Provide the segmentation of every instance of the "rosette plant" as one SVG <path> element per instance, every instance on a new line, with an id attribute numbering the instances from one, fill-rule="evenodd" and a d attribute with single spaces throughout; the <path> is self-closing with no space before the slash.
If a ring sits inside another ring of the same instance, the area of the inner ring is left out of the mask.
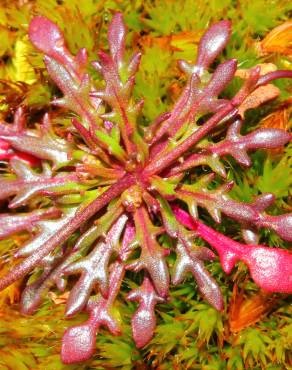
<path id="1" fill-rule="evenodd" d="M 120 317 L 114 304 L 126 271 L 143 272 L 143 284 L 129 293 L 126 299 L 137 302 L 138 308 L 132 319 L 132 333 L 137 347 L 144 347 L 153 336 L 156 322 L 154 312 L 155 306 L 168 298 L 170 284 L 178 285 L 191 272 L 202 297 L 218 310 L 223 310 L 223 299 L 218 285 L 204 265 L 204 261 L 215 260 L 217 251 L 224 271 L 229 274 L 239 259 L 246 264 L 254 281 L 266 291 L 290 293 L 292 289 L 292 258 L 288 251 L 259 244 L 258 229 L 265 228 L 272 230 L 285 240 L 292 241 L 292 214 L 270 215 L 266 210 L 276 200 L 272 193 L 261 194 L 251 203 L 235 201 L 229 194 L 234 182 L 228 181 L 223 159 L 230 155 L 243 167 L 251 166 L 251 162 L 248 152 L 258 149 L 282 148 L 292 138 L 286 131 L 274 128 L 260 128 L 242 135 L 245 111 L 278 96 L 278 89 L 269 83 L 275 79 L 292 77 L 292 71 L 267 71 L 259 65 L 240 74 L 235 58 L 214 67 L 214 61 L 227 44 L 231 33 L 231 22 L 222 21 L 211 26 L 203 36 L 198 46 L 197 59 L 194 63 L 179 60 L 179 67 L 186 77 L 186 84 L 171 111 L 163 114 L 148 126 L 142 124 L 141 115 L 144 100 L 136 101 L 133 96 L 133 88 L 141 57 L 139 52 L 128 58 L 125 51 L 126 30 L 121 13 L 115 13 L 109 27 L 108 36 L 109 52 L 98 52 L 98 61 L 91 63 L 105 82 L 96 82 L 87 72 L 88 63 L 86 50 L 82 49 L 75 56 L 70 53 L 59 28 L 44 16 L 34 17 L 29 28 L 29 36 L 33 45 L 46 55 L 44 59 L 49 75 L 62 93 L 62 97 L 54 99 L 51 104 L 72 113 L 72 125 L 64 130 L 57 130 L 46 113 L 41 124 L 26 122 L 24 109 L 20 107 L 15 114 L 14 123 L 0 122 L 0 152 L 2 160 L 6 161 L 7 173 L 0 177 L 0 198 L 8 208 L 0 217 L 0 239 L 18 232 L 27 231 L 31 236 L 17 251 L 15 257 L 20 259 L 0 281 L 0 289 L 4 289 L 19 279 L 37 271 L 27 282 L 22 294 L 21 309 L 24 314 L 33 314 L 50 290 L 70 291 L 66 307 L 66 316 L 72 316 L 84 310 L 90 315 L 85 323 L 67 329 L 63 337 L 61 357 L 64 363 L 83 361 L 91 357 L 95 349 L 95 337 L 100 326 L 105 326 L 115 335 L 120 334 Z M 243 241 L 234 241 L 202 222 L 202 209 L 206 209 L 216 223 L 220 223 L 223 214 L 240 225 Z M 237 73 L 244 81 L 233 99 L 223 99 L 219 96 Z M 195 170 L 203 166 L 209 170 L 202 177 Z M 222 185 L 215 187 L 210 185 L 215 178 Z M 195 176 L 187 176 L 192 171 Z"/>

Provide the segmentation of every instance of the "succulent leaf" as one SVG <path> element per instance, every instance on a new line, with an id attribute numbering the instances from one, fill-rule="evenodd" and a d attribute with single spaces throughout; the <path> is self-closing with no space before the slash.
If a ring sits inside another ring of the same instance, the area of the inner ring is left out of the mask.
<path id="1" fill-rule="evenodd" d="M 40 225 L 41 221 L 46 218 L 51 218 L 55 217 L 60 216 L 60 211 L 56 208 L 51 208 L 46 210 L 36 210 L 29 213 L 20 214 L 12 215 L 4 213 L 0 214 L 0 239 L 3 239 L 15 233 L 22 231 L 27 231 L 31 232 Z"/>
<path id="2" fill-rule="evenodd" d="M 132 327 L 133 337 L 138 348 L 142 348 L 150 341 L 153 336 L 156 325 L 156 320 L 154 310 L 156 303 L 161 303 L 165 300 L 159 296 L 158 296 L 149 278 L 145 277 L 142 285 L 140 288 L 133 290 L 127 295 L 127 299 L 131 301 L 139 301 L 139 307 L 133 316 L 131 321 Z"/>
<path id="3" fill-rule="evenodd" d="M 95 337 L 100 326 L 105 325 L 113 334 L 118 335 L 120 332 L 120 325 L 113 312 L 113 305 L 121 283 L 124 273 L 124 267 L 117 262 L 112 267 L 112 271 L 110 277 L 108 298 L 103 298 L 100 294 L 90 300 L 87 306 L 87 310 L 89 314 L 89 318 L 87 322 L 78 326 L 72 327 L 67 329 L 63 337 L 61 355 L 64 363 L 68 364 L 76 362 L 85 361 L 91 357 L 94 352 L 95 346 Z"/>
<path id="4" fill-rule="evenodd" d="M 275 248 L 270 248 L 263 245 L 246 245 L 236 242 L 198 221 L 191 218 L 187 213 L 182 210 L 177 208 L 175 211 L 176 216 L 181 222 L 187 226 L 191 226 L 191 228 L 197 232 L 199 236 L 209 243 L 219 254 L 222 266 L 226 273 L 230 273 L 237 261 L 241 260 L 247 264 L 254 280 L 260 287 L 270 292 L 275 292 L 292 293 L 292 255 L 287 251 Z"/>
<path id="5" fill-rule="evenodd" d="M 50 119 L 48 114 L 45 115 L 40 130 L 25 129 L 22 123 L 20 127 L 18 122 L 22 119 L 18 116 L 24 114 L 22 110 L 16 114 L 16 118 L 13 125 L 10 125 L 0 121 L 0 138 L 11 145 L 15 149 L 24 152 L 41 159 L 46 159 L 52 161 L 55 166 L 60 166 L 69 162 L 69 153 L 72 149 L 72 146 L 67 142 L 54 134 L 51 127 Z"/>
<path id="6" fill-rule="evenodd" d="M 11 180 L 4 177 L 0 179 L 1 190 L 0 191 L 0 199 L 6 199 L 14 194 L 14 198 L 9 203 L 9 208 L 15 208 L 28 203 L 31 199 L 39 194 L 43 195 L 54 196 L 82 191 L 85 187 L 80 184 L 77 176 L 75 173 L 62 175 L 60 172 L 57 176 L 53 177 L 50 167 L 46 166 L 42 174 L 40 174 L 34 171 L 24 162 L 17 159 L 11 159 L 10 164 L 12 169 L 18 178 L 14 180 Z"/>

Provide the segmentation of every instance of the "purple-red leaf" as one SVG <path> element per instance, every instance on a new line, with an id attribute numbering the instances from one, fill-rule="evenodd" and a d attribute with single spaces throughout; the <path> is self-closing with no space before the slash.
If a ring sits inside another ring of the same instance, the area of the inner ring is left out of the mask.
<path id="1" fill-rule="evenodd" d="M 196 65 L 200 71 L 206 69 L 212 63 L 225 47 L 227 44 L 231 34 L 231 22 L 227 21 L 221 21 L 216 23 L 209 28 L 205 33 L 201 39 L 199 44 L 198 51 L 198 55 Z"/>
<path id="2" fill-rule="evenodd" d="M 39 130 L 27 129 L 19 126 L 17 121 L 12 125 L 0 122 L 0 138 L 11 145 L 15 149 L 24 152 L 41 159 L 46 159 L 52 161 L 57 166 L 69 162 L 69 153 L 72 149 L 72 145 L 54 134 L 48 114 L 45 114 L 42 125 Z"/>
<path id="3" fill-rule="evenodd" d="M 137 347 L 141 348 L 148 344 L 153 336 L 156 325 L 156 320 L 154 310 L 156 303 L 161 303 L 165 300 L 159 296 L 158 296 L 151 282 L 148 277 L 145 277 L 142 285 L 140 288 L 133 290 L 126 296 L 129 301 L 139 301 L 139 307 L 133 316 L 131 321 L 133 337 Z"/>
<path id="4" fill-rule="evenodd" d="M 108 34 L 108 38 L 110 50 L 112 57 L 114 61 L 118 67 L 121 67 L 123 60 L 125 45 L 125 41 L 126 29 L 123 21 L 123 17 L 121 13 L 116 13 L 113 17 L 112 21 L 110 24 Z"/>
<path id="5" fill-rule="evenodd" d="M 159 295 L 164 298 L 168 296 L 169 282 L 169 275 L 165 257 L 168 252 L 161 247 L 156 240 L 158 230 L 153 226 L 146 209 L 141 207 L 136 210 L 134 214 L 134 218 L 136 230 L 136 237 L 140 247 L 141 247 L 141 256 L 127 267 L 127 268 L 137 272 L 144 269 L 147 270 Z"/>
<path id="6" fill-rule="evenodd" d="M 29 35 L 30 39 L 36 48 L 40 50 L 45 54 L 49 55 L 56 58 L 56 55 L 64 53 L 64 44 L 65 44 L 63 35 L 60 30 L 58 26 L 45 17 L 41 16 L 36 16 L 38 17 L 34 17 L 30 24 L 29 29 Z"/>
<path id="7" fill-rule="evenodd" d="M 259 227 L 265 227 L 273 230 L 283 239 L 291 242 L 292 240 L 292 213 L 286 213 L 288 214 L 284 214 L 276 216 L 265 215 L 261 217 L 257 223 L 258 228 Z"/>
<path id="8" fill-rule="evenodd" d="M 271 149 L 278 148 L 283 146 L 291 140 L 291 135 L 287 132 L 283 130 L 274 128 L 261 128 L 250 133 L 244 136 L 240 135 L 241 122 L 237 121 L 230 127 L 228 135 L 226 139 L 219 143 L 214 145 L 209 146 L 208 150 L 209 150 L 214 154 L 221 156 L 228 154 L 232 155 L 240 164 L 248 166 L 251 164 L 249 157 L 247 155 L 246 151 L 251 150 L 260 149 L 258 148 L 267 149 Z"/>
<path id="9" fill-rule="evenodd" d="M 66 330 L 62 340 L 62 344 L 61 355 L 63 363 L 68 364 L 87 360 L 93 355 L 95 346 L 95 338 L 98 330 L 101 325 L 106 325 L 112 334 L 116 335 L 120 333 L 120 325 L 113 313 L 113 307 L 114 301 L 119 290 L 124 273 L 124 267 L 117 262 L 112 267 L 112 271 L 110 277 L 109 291 L 108 298 L 104 298 L 100 295 L 99 295 L 90 301 L 87 306 L 87 310 L 89 314 L 89 318 L 84 324 L 69 328 Z"/>
<path id="10" fill-rule="evenodd" d="M 87 53 L 85 49 L 81 49 L 78 53 L 76 57 L 72 56 L 67 48 L 65 42 L 64 37 L 59 27 L 47 18 L 42 16 L 34 17 L 30 24 L 29 29 L 29 37 L 34 46 L 41 51 L 46 55 L 54 59 L 59 63 L 64 65 L 73 76 L 77 79 L 81 77 L 84 68 L 87 62 Z"/>
<path id="11" fill-rule="evenodd" d="M 113 226 L 106 237 L 104 242 L 99 242 L 88 256 L 68 265 L 62 272 L 66 275 L 76 274 L 81 274 L 80 278 L 71 291 L 67 302 L 66 313 L 67 316 L 71 316 L 82 310 L 86 304 L 92 291 L 99 285 L 101 294 L 105 297 L 107 296 L 109 287 L 108 271 L 110 258 L 117 246 L 121 234 L 127 220 L 127 216 L 123 215 L 119 219 Z"/>
<path id="12" fill-rule="evenodd" d="M 25 162 L 13 158 L 10 162 L 12 168 L 18 179 L 8 179 L 4 177 L 0 178 L 0 199 L 6 199 L 14 194 L 14 198 L 9 203 L 9 208 L 15 208 L 27 204 L 29 200 L 38 195 L 56 196 L 62 194 L 78 192 L 82 189 L 78 177 L 74 173 L 70 174 L 64 174 L 60 173 L 54 177 L 52 177 L 52 172 L 49 166 L 45 166 L 42 174 L 33 171 Z"/>
<path id="13" fill-rule="evenodd" d="M 31 232 L 39 226 L 40 221 L 46 218 L 55 218 L 60 216 L 61 212 L 56 208 L 51 208 L 47 209 L 41 210 L 36 210 L 32 212 L 28 213 L 18 214 L 6 214 L 4 213 L 0 214 L 0 239 L 3 239 L 11 235 L 20 231 L 27 231 Z"/>
<path id="14" fill-rule="evenodd" d="M 214 259 L 215 255 L 214 257 L 209 249 L 197 247 L 198 251 L 194 250 L 189 251 L 187 247 L 180 242 L 176 246 L 177 257 L 172 276 L 172 281 L 174 285 L 176 285 L 182 282 L 186 276 L 188 272 L 192 273 L 197 283 L 199 290 L 204 298 L 213 306 L 218 310 L 223 310 L 223 298 L 222 294 L 218 285 L 205 268 L 202 259 L 210 259 Z"/>
<path id="15" fill-rule="evenodd" d="M 32 167 L 35 167 L 40 165 L 41 161 L 37 158 L 33 156 L 23 152 L 15 150 L 12 149 L 10 144 L 4 140 L 0 138 L 0 161 L 5 160 L 9 161 L 13 159 L 17 159 L 25 161 L 27 163 Z"/>

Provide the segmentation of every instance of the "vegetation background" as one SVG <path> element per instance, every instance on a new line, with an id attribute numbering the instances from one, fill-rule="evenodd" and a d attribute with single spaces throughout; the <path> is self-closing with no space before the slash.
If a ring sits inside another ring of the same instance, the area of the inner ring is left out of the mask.
<path id="1" fill-rule="evenodd" d="M 25 105 L 31 118 L 39 117 L 45 112 L 54 109 L 48 104 L 57 91 L 47 76 L 41 55 L 34 50 L 27 37 L 28 24 L 34 15 L 44 15 L 57 23 L 64 32 L 70 50 L 75 54 L 80 47 L 86 47 L 91 61 L 95 59 L 99 48 L 106 48 L 106 30 L 113 11 L 122 11 L 129 31 L 127 38 L 128 49 L 143 50 L 141 67 L 136 81 L 135 94 L 145 99 L 143 120 L 146 124 L 163 111 L 167 111 L 180 92 L 184 80 L 176 65 L 177 58 L 194 60 L 198 41 L 207 26 L 221 19 L 232 19 L 233 35 L 223 58 L 238 58 L 240 68 L 248 68 L 258 63 L 275 63 L 279 69 L 292 69 L 292 2 L 288 0 L 143 0 L 0 0 L 0 119 L 10 120 L 19 104 Z M 34 316 L 26 317 L 18 313 L 19 296 L 22 286 L 20 281 L 0 293 L 0 370 L 16 370 L 155 369 L 186 369 L 223 370 L 260 369 L 279 370 L 292 368 L 292 330 L 291 305 L 287 296 L 261 292 L 249 278 L 247 268 L 241 263 L 229 277 L 223 273 L 219 262 L 212 262 L 208 268 L 220 283 L 225 299 L 225 311 L 220 313 L 203 301 L 197 293 L 194 281 L 190 279 L 172 290 L 170 301 L 157 307 L 158 324 L 155 337 L 143 350 L 137 350 L 131 338 L 130 318 L 136 306 L 124 298 L 132 283 L 126 280 L 119 302 L 124 321 L 123 336 L 114 337 L 104 330 L 97 337 L 97 350 L 94 358 L 87 363 L 67 366 L 61 363 L 59 355 L 62 335 L 69 322 L 62 317 L 67 294 L 59 296 L 52 293 Z M 273 192 L 278 198 L 272 212 L 276 214 L 291 210 L 292 160 L 292 146 L 283 151 L 256 152 L 253 156 L 253 167 L 245 171 L 232 161 L 228 163 L 229 175 L 236 183 L 231 196 L 242 201 L 251 201 L 252 197 L 263 192 Z M 290 129 L 291 85 L 286 79 L 275 82 L 281 90 L 281 96 L 273 103 L 252 111 L 247 116 L 247 125 Z M 24 233 L 0 242 L 0 277 L 6 273 L 14 251 L 27 238 Z M 261 234 L 261 241 L 268 245 L 289 247 L 274 234 L 266 231 Z M 225 220 L 217 229 L 236 239 L 239 229 Z M 238 87 L 236 81 L 227 88 L 226 95 L 232 95 Z M 62 112 L 57 112 L 66 125 L 71 118 Z M 83 320 L 80 314 L 70 322 Z M 89 71 L 98 80 L 96 73 L 93 69 Z"/>

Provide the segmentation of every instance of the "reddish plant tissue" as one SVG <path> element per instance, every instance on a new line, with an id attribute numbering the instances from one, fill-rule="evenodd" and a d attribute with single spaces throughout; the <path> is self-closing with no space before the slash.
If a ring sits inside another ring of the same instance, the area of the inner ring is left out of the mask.
<path id="1" fill-rule="evenodd" d="M 292 289 L 292 257 L 287 251 L 258 244 L 257 231 L 262 228 L 271 229 L 285 240 L 292 241 L 292 214 L 271 216 L 265 211 L 275 200 L 273 194 L 261 194 L 251 204 L 233 200 L 228 194 L 234 183 L 226 180 L 226 172 L 221 158 L 230 155 L 242 166 L 251 166 L 248 150 L 281 148 L 292 139 L 289 133 L 275 128 L 260 128 L 245 135 L 241 134 L 246 102 L 256 89 L 262 88 L 277 78 L 292 78 L 292 71 L 274 71 L 262 74 L 260 65 L 246 72 L 242 86 L 231 100 L 217 98 L 232 80 L 237 70 L 237 61 L 233 59 L 220 63 L 212 74 L 208 68 L 228 43 L 232 25 L 227 21 L 222 21 L 211 26 L 201 39 L 196 63 L 179 62 L 179 66 L 186 76 L 187 83 L 171 112 L 163 114 L 144 130 L 139 127 L 137 118 L 143 108 L 143 101 L 135 101 L 132 92 L 141 56 L 138 52 L 128 60 L 125 55 L 126 30 L 121 13 L 113 16 L 108 32 L 109 52 L 100 51 L 93 66 L 104 79 L 104 88 L 98 88 L 87 72 L 87 53 L 83 48 L 74 57 L 68 50 L 62 34 L 56 25 L 44 17 L 35 17 L 30 24 L 29 36 L 34 46 L 45 54 L 45 62 L 49 75 L 64 95 L 51 104 L 73 112 L 74 117 L 66 135 L 58 136 L 47 113 L 40 125 L 26 127 L 23 109 L 19 107 L 13 124 L 0 121 L 0 157 L 11 171 L 11 176 L 0 176 L 0 200 L 8 202 L 8 211 L 0 215 L 0 238 L 5 238 L 17 232 L 26 231 L 32 236 L 16 253 L 16 258 L 22 258 L 0 282 L 1 290 L 37 269 L 43 273 L 33 280 L 28 281 L 21 298 L 21 311 L 26 314 L 34 313 L 50 289 L 70 290 L 65 313 L 69 317 L 85 310 L 90 315 L 86 323 L 66 329 L 62 343 L 62 359 L 64 363 L 72 363 L 89 359 L 95 351 L 95 337 L 101 325 L 105 326 L 115 335 L 122 333 L 115 303 L 126 270 L 144 271 L 143 285 L 128 293 L 128 300 L 137 302 L 138 308 L 132 319 L 132 331 L 137 347 L 144 347 L 153 336 L 155 325 L 155 305 L 167 300 L 170 282 L 175 285 L 183 281 L 188 272 L 192 274 L 203 297 L 218 310 L 223 310 L 223 299 L 219 286 L 204 266 L 204 261 L 216 259 L 216 255 L 208 246 L 218 253 L 224 270 L 228 275 L 240 259 L 248 266 L 252 277 L 259 286 L 268 291 L 290 293 Z M 221 214 L 225 215 L 239 223 L 245 244 L 230 239 L 201 222 L 197 206 L 206 209 L 217 223 L 221 223 Z M 209 174 L 187 183 L 181 181 L 189 170 L 203 165 L 209 168 Z M 215 144 L 210 134 L 219 126 L 227 130 L 226 138 Z M 177 253 L 175 264 L 169 271 L 167 255 L 171 252 Z M 212 191 L 208 185 L 216 177 L 223 184 Z M 206 242 L 206 246 L 195 245 L 199 237 Z M 163 240 L 166 233 L 172 241 L 166 246 Z M 203 124 L 195 124 L 202 117 L 206 117 Z M 139 248 L 140 253 L 132 253 Z"/>

